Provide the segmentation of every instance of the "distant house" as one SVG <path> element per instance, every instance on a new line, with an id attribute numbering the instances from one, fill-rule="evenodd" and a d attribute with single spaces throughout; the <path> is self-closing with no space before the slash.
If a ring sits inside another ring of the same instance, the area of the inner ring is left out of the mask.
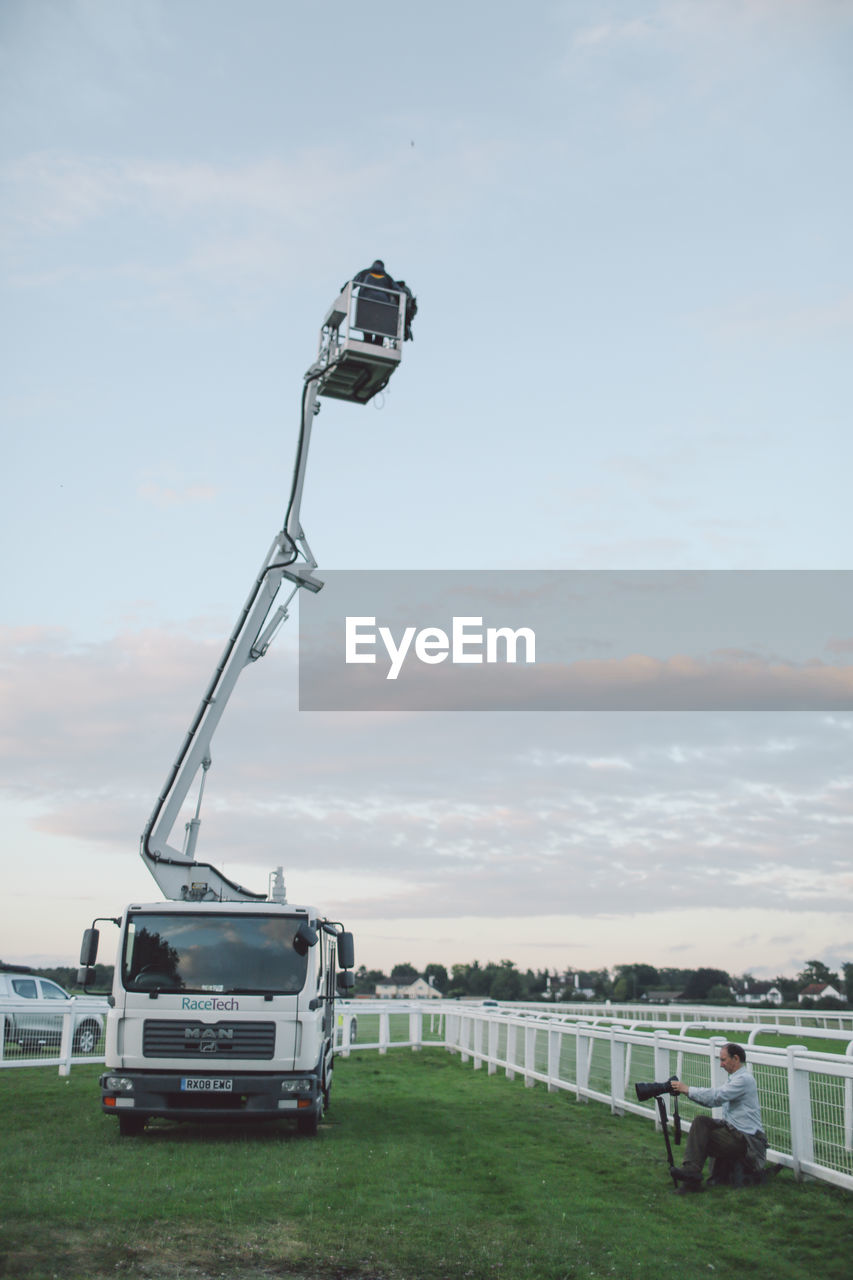
<path id="1" fill-rule="evenodd" d="M 376 998 L 383 999 L 401 998 L 406 999 L 442 999 L 441 993 L 422 977 L 418 977 L 413 983 L 406 985 L 398 985 L 387 983 L 377 984 L 375 991 Z"/>
<path id="2" fill-rule="evenodd" d="M 578 1000 L 595 1000 L 596 993 L 594 988 L 591 984 L 591 979 L 589 975 L 577 971 L 573 975 L 568 975 L 571 980 L 569 984 L 565 986 L 560 994 L 560 998 L 565 1001 Z"/>
<path id="3" fill-rule="evenodd" d="M 799 992 L 798 1001 L 801 1002 L 806 999 L 832 999 L 840 1001 L 844 1001 L 844 996 L 834 988 L 831 984 L 825 983 L 812 983 Z"/>
<path id="4" fill-rule="evenodd" d="M 430 998 L 441 999 L 441 993 L 436 990 L 434 986 L 423 978 L 419 977 L 411 984 L 407 987 L 401 989 L 400 993 L 408 998 L 418 998 L 416 999 Z"/>
<path id="5" fill-rule="evenodd" d="M 753 981 L 734 993 L 736 1002 L 740 1004 L 763 1004 L 777 1006 L 781 1005 L 783 1000 L 782 994 L 778 988 L 768 981 Z"/>

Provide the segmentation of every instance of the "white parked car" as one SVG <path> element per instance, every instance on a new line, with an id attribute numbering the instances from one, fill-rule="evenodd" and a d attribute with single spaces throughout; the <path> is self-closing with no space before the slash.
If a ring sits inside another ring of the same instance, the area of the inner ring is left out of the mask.
<path id="1" fill-rule="evenodd" d="M 4 1040 L 30 1050 L 49 1045 L 58 1047 L 61 1040 L 64 1004 L 72 998 L 63 988 L 51 980 L 31 974 L 14 972 L 0 972 L 0 1011 L 5 1013 Z M 74 1012 L 73 1049 L 76 1054 L 93 1054 L 103 1034 L 105 1017 L 88 1009 Z M 58 1010 L 55 1014 L 43 1007 L 31 1008 L 36 1001 L 49 1002 Z"/>

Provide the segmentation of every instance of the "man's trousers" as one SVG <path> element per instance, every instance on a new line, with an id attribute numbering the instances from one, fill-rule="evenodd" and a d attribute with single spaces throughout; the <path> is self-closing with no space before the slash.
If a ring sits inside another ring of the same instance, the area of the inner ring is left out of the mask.
<path id="1" fill-rule="evenodd" d="M 694 1168 L 700 1173 L 706 1159 L 711 1156 L 731 1161 L 743 1159 L 747 1153 L 746 1136 L 720 1120 L 706 1115 L 699 1115 L 693 1120 L 687 1137 L 684 1160 L 685 1167 Z"/>

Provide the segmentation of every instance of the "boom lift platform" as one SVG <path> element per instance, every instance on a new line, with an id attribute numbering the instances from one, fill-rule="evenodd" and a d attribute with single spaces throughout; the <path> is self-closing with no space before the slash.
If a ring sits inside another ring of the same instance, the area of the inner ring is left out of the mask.
<path id="1" fill-rule="evenodd" d="M 405 330 L 407 293 L 403 290 L 361 285 L 349 280 L 325 317 L 320 333 L 318 361 L 318 395 L 365 404 L 385 387 L 401 359 Z"/>
<path id="2" fill-rule="evenodd" d="M 269 893 L 257 893 L 229 879 L 209 863 L 195 861 L 204 784 L 211 763 L 210 742 L 243 669 L 265 655 L 280 626 L 287 619 L 289 606 L 300 588 L 315 593 L 324 585 L 313 571 L 318 567 L 302 529 L 300 514 L 312 423 L 320 408 L 318 396 L 365 404 L 385 387 L 401 360 L 405 334 L 407 290 L 369 288 L 349 280 L 329 310 L 321 327 L 317 360 L 305 373 L 300 428 L 290 498 L 282 528 L 275 536 L 142 835 L 140 853 L 165 897 L 174 901 L 285 901 L 281 869 L 272 877 Z M 200 771 L 195 816 L 185 824 L 184 844 L 180 848 L 170 842 L 176 822 Z M 273 607 L 285 580 L 291 588 L 283 604 Z"/>

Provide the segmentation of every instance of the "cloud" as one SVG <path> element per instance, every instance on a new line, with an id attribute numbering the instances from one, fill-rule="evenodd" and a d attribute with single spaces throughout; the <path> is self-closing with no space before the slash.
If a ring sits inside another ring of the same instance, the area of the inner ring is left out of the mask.
<path id="1" fill-rule="evenodd" d="M 77 227 L 118 213 L 141 212 L 165 221 L 179 221 L 189 214 L 255 213 L 266 217 L 305 220 L 316 210 L 356 196 L 359 191 L 370 190 L 383 175 L 376 163 L 354 167 L 330 148 L 304 152 L 291 161 L 273 158 L 236 162 L 229 166 L 197 161 L 183 163 L 142 159 L 111 159 L 65 151 L 30 153 L 8 164 L 2 175 L 16 199 L 10 212 L 42 233 L 65 227 Z"/>
<path id="2" fill-rule="evenodd" d="M 178 641 L 172 632 L 153 630 L 126 633 L 101 642 L 76 643 L 63 628 L 0 627 L 0 759 L 7 784 L 43 797 L 57 791 L 122 786 L 148 756 L 144 745 L 165 732 L 177 745 L 179 729 L 187 722 L 202 689 L 199 672 L 214 665 L 220 645 Z"/>
<path id="3" fill-rule="evenodd" d="M 590 48 L 618 43 L 627 43 L 646 42 L 654 32 L 654 23 L 646 17 L 620 21 L 610 21 L 586 27 L 580 27 L 575 31 L 572 41 L 573 46 L 578 49 Z"/>
<path id="4" fill-rule="evenodd" d="M 673 47 L 707 44 L 709 40 L 725 49 L 739 35 L 741 40 L 756 41 L 789 36 L 804 29 L 823 29 L 844 21 L 845 16 L 836 0 L 706 0 L 697 5 L 691 0 L 658 0 L 640 17 L 623 18 L 621 5 L 597 4 L 592 8 L 597 20 L 586 25 L 578 23 L 572 33 L 572 46 L 581 50 L 624 46 L 635 49 L 664 42 Z"/>
<path id="5" fill-rule="evenodd" d="M 747 141 L 761 147 L 767 162 L 766 143 L 772 135 L 770 112 L 777 125 L 789 113 L 793 133 L 803 117 L 799 95 L 805 69 L 820 79 L 825 92 L 847 95 L 843 62 L 836 52 L 849 28 L 849 8 L 832 0 L 659 0 L 627 16 L 625 5 L 606 1 L 592 5 L 566 4 L 559 11 L 565 51 L 562 63 L 563 81 L 573 96 L 590 92 L 596 108 L 589 127 L 599 129 L 602 118 L 611 117 L 635 139 L 657 139 L 664 129 L 691 129 L 697 137 L 715 137 L 722 127 L 740 129 L 739 143 L 729 147 L 728 164 Z M 602 76 L 609 76 L 607 98 L 600 94 Z"/>
<path id="6" fill-rule="evenodd" d="M 306 710 L 583 711 L 756 711 L 841 710 L 853 707 L 853 667 L 831 665 L 816 659 L 804 662 L 783 661 L 738 651 L 719 651 L 705 658 L 680 653 L 663 659 L 639 653 L 616 659 L 595 659 L 531 665 L 427 666 L 412 659 L 394 680 L 388 678 L 391 662 L 377 657 L 375 665 L 345 667 L 338 652 L 303 657 L 299 705 Z"/>
<path id="7" fill-rule="evenodd" d="M 192 484 L 180 487 L 148 481 L 140 484 L 137 489 L 138 496 L 145 502 L 157 508 L 183 507 L 213 500 L 219 492 L 215 486 Z"/>
<path id="8" fill-rule="evenodd" d="M 809 715 L 298 714 L 294 709 L 295 658 L 284 650 L 245 673 L 214 744 L 214 765 L 207 783 L 199 854 L 246 880 L 246 869 L 278 866 L 350 885 L 364 912 L 438 920 L 458 915 L 535 917 L 545 901 L 554 913 L 629 914 L 671 908 L 829 910 L 853 899 L 848 853 L 853 814 L 853 788 L 848 765 L 853 736 L 850 718 Z M 8 796 L 26 802 L 29 828 L 40 837 L 131 856 L 220 649 L 172 631 L 141 631 L 80 647 L 61 631 L 19 627 L 0 635 L 0 762 Z"/>
<path id="9" fill-rule="evenodd" d="M 367 219 L 384 193 L 400 190 L 400 158 L 393 146 L 372 148 L 368 159 L 354 158 L 351 150 L 323 145 L 283 154 L 252 155 L 229 163 L 154 159 L 143 156 L 115 157 L 65 150 L 31 152 L 11 159 L 0 172 L 4 223 L 7 231 L 9 279 L 19 288 L 40 288 L 65 281 L 113 278 L 148 290 L 163 303 L 181 301 L 181 285 L 226 282 L 232 289 L 264 286 L 285 276 L 289 285 L 316 276 L 316 263 L 327 259 L 329 242 L 338 243 L 342 259 L 364 239 L 359 221 L 341 231 L 341 210 L 356 209 Z M 424 227 L 450 226 L 458 231 L 459 219 L 511 169 L 515 148 L 509 143 L 460 131 L 408 174 L 400 214 Z M 52 259 L 56 249 L 62 250 L 59 265 Z"/>
<path id="10" fill-rule="evenodd" d="M 853 292 L 841 291 L 815 302 L 803 293 L 762 292 L 735 298 L 723 305 L 695 311 L 694 317 L 716 341 L 739 347 L 746 341 L 772 341 L 791 348 L 800 346 L 803 342 L 830 341 L 848 336 L 853 324 Z"/>

